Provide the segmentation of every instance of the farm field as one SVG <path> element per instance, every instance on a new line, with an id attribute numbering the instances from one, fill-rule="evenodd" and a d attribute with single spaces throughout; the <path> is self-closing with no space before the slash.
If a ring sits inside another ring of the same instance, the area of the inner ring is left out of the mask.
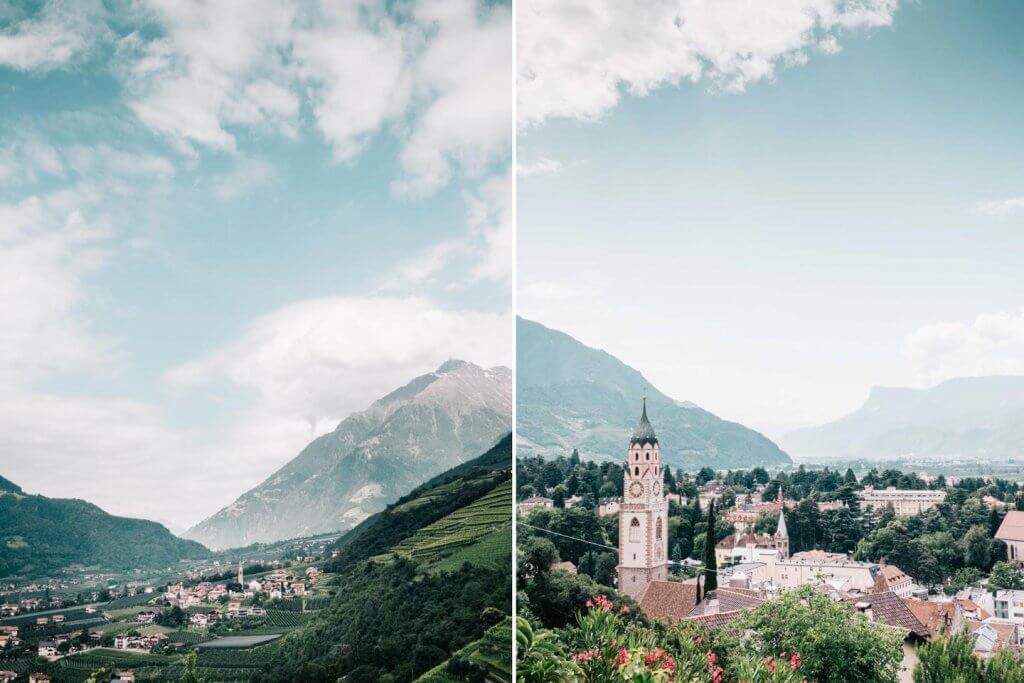
<path id="1" fill-rule="evenodd" d="M 280 637 L 283 634 L 266 634 L 263 635 L 228 636 L 197 644 L 197 647 L 200 651 L 210 649 L 230 649 L 228 648 L 241 649 L 250 648 L 267 643 Z"/>
<path id="2" fill-rule="evenodd" d="M 420 564 L 425 570 L 434 571 L 456 569 L 464 562 L 485 566 L 496 566 L 507 558 L 511 544 L 511 524 L 512 490 L 511 481 L 505 481 L 475 502 L 421 529 L 415 534 L 394 547 L 392 553 L 379 557 L 385 559 L 394 555 L 400 555 Z"/>

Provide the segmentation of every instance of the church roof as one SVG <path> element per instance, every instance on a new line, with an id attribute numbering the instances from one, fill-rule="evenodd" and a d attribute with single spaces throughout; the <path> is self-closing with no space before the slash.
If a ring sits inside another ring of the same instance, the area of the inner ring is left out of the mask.
<path id="1" fill-rule="evenodd" d="M 643 410 L 640 420 L 633 433 L 631 440 L 631 445 L 648 443 L 657 445 L 658 441 L 655 432 L 647 416 L 646 409 L 646 396 L 643 401 Z"/>

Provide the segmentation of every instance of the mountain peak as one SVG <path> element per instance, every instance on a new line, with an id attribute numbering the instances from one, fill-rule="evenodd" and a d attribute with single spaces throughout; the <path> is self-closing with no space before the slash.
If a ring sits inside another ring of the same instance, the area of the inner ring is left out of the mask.
<path id="1" fill-rule="evenodd" d="M 435 374 L 441 375 L 456 371 L 466 367 L 472 366 L 473 364 L 463 360 L 455 359 L 447 359 L 435 372 Z"/>

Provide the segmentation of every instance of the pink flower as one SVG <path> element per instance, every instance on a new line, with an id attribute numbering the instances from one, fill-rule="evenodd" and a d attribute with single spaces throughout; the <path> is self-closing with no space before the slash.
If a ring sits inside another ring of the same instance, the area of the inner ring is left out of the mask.
<path id="1" fill-rule="evenodd" d="M 593 608 L 594 604 L 592 600 L 588 599 L 585 603 L 585 607 L 589 609 Z"/>
<path id="2" fill-rule="evenodd" d="M 715 653 L 711 651 L 709 651 L 706 656 L 707 660 L 707 664 L 709 669 L 715 666 L 717 661 L 717 657 Z"/>
<path id="3" fill-rule="evenodd" d="M 589 650 L 574 654 L 571 659 L 577 662 L 586 662 L 600 657 L 599 651 L 595 649 Z"/>
<path id="4" fill-rule="evenodd" d="M 724 670 L 720 667 L 716 667 L 710 671 L 712 683 L 722 683 L 724 675 Z"/>
<path id="5" fill-rule="evenodd" d="M 797 670 L 802 664 L 802 659 L 798 653 L 794 652 L 791 657 L 789 662 L 791 670 Z"/>
<path id="6" fill-rule="evenodd" d="M 629 662 L 629 654 L 627 649 L 623 647 L 619 651 L 615 663 L 616 666 L 622 666 Z"/>
<path id="7" fill-rule="evenodd" d="M 619 615 L 623 615 L 631 613 L 630 612 L 630 610 L 628 606 L 624 606 L 622 607 L 621 607 L 618 613 Z"/>
<path id="8" fill-rule="evenodd" d="M 697 646 L 699 646 L 702 644 L 703 640 L 701 636 L 696 636 L 698 637 L 695 637 L 694 641 Z"/>

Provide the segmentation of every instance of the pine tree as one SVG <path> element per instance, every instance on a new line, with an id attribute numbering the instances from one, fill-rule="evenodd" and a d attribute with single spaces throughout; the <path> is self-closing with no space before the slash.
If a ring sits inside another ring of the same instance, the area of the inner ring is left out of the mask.
<path id="1" fill-rule="evenodd" d="M 708 511 L 704 553 L 704 567 L 705 571 L 704 588 L 704 595 L 717 588 L 717 566 L 715 554 L 715 508 L 713 499 L 709 504 Z"/>

